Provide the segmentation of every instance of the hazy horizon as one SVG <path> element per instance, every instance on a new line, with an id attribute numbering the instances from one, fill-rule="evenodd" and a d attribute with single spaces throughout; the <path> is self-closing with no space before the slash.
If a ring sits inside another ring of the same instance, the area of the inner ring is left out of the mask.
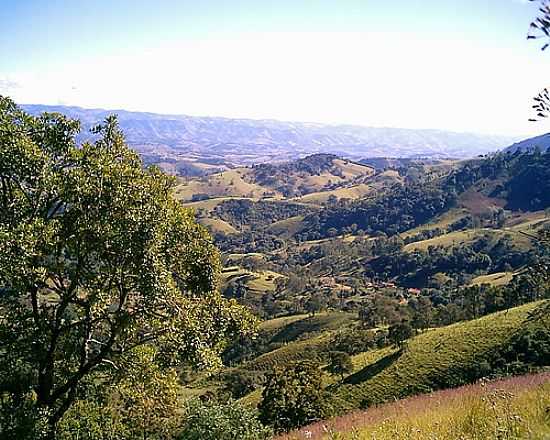
<path id="1" fill-rule="evenodd" d="M 166 113 L 136 110 L 130 110 L 121 108 L 84 107 L 79 105 L 59 104 L 48 104 L 19 102 L 17 104 L 23 107 L 34 107 L 34 106 L 75 108 L 85 111 L 94 111 L 111 112 L 116 115 L 119 112 L 143 114 L 149 114 L 157 116 L 174 117 L 222 119 L 239 121 L 264 122 L 271 122 L 288 124 L 314 125 L 339 128 L 337 127 L 347 127 L 345 126 L 378 129 L 389 129 L 419 131 L 445 132 L 450 133 L 502 137 L 516 138 L 520 140 L 529 135 L 514 134 L 510 135 L 495 133 L 487 133 L 471 131 L 466 131 L 442 129 L 435 127 L 424 127 L 412 128 L 396 126 L 375 126 L 363 124 L 337 123 L 297 120 L 290 120 L 270 118 L 238 117 L 219 116 L 210 114 L 198 115 L 193 115 L 182 113 Z"/>
<path id="2" fill-rule="evenodd" d="M 529 123 L 531 99 L 546 83 L 550 55 L 541 52 L 539 43 L 526 41 L 529 22 L 536 16 L 536 5 L 523 0 L 401 1 L 382 3 L 374 1 L 282 1 L 274 5 L 247 0 L 226 2 L 211 0 L 199 5 L 189 1 L 159 1 L 152 6 L 143 1 L 95 2 L 59 1 L 46 5 L 34 0 L 16 2 L 0 0 L 0 17 L 10 38 L 0 41 L 0 92 L 14 98 L 19 103 L 62 105 L 179 115 L 397 128 L 422 129 L 526 137 L 550 131 L 545 123 Z"/>

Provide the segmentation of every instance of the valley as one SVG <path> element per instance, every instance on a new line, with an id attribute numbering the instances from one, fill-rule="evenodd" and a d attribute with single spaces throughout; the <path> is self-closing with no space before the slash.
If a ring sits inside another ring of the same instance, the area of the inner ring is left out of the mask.
<path id="1" fill-rule="evenodd" d="M 548 286 L 532 284 L 529 268 L 549 255 L 536 237 L 550 228 L 550 154 L 500 153 L 471 160 L 377 163 L 378 168 L 359 164 L 331 155 L 312 155 L 294 162 L 241 168 L 237 175 L 255 189 L 233 183 L 230 195 L 218 185 L 236 176 L 226 172 L 180 182 L 174 193 L 212 233 L 224 261 L 221 286 L 223 294 L 250 308 L 262 321 L 257 340 L 240 341 L 225 352 L 226 369 L 211 378 L 189 379 L 188 389 L 236 398 L 239 402 L 254 407 L 261 404 L 263 387 L 270 371 L 284 370 L 297 363 L 310 362 L 327 370 L 333 351 L 349 354 L 352 367 L 340 380 L 326 374 L 322 380 L 334 415 L 413 395 L 458 386 L 512 368 L 506 359 L 508 347 L 528 334 L 539 334 L 539 324 L 529 318 L 537 310 L 547 310 Z M 391 331 L 404 325 L 415 335 L 404 348 L 391 341 Z M 529 297 L 518 298 L 519 289 L 529 289 Z M 538 360 L 541 365 L 547 365 L 548 353 Z M 526 191 L 537 193 L 524 200 Z M 291 438 L 302 438 L 304 429 Z"/>
<path id="2" fill-rule="evenodd" d="M 298 154 L 289 160 L 270 159 L 263 163 L 220 163 L 191 172 L 162 173 L 163 164 L 127 147 L 114 119 L 109 119 L 89 143 L 80 138 L 62 149 L 50 149 L 48 136 L 37 150 L 21 149 L 35 138 L 34 124 L 24 136 L 18 128 L 27 117 L 6 101 L 6 114 L 15 121 L 8 131 L 15 141 L 3 144 L 8 152 L 4 167 L 11 169 L 33 151 L 48 170 L 17 186 L 17 201 L 4 208 L 9 241 L 1 242 L 0 269 L 10 276 L 11 260 L 23 273 L 36 264 L 32 252 L 22 264 L 17 244 L 31 239 L 34 247 L 58 245 L 48 237 L 63 233 L 64 251 L 73 255 L 39 260 L 49 270 L 32 272 L 41 293 L 26 302 L 34 313 L 33 320 L 53 318 L 52 343 L 74 327 L 96 326 L 98 346 L 115 344 L 104 335 L 125 328 L 124 337 L 138 348 L 127 357 L 125 344 L 111 347 L 111 359 L 96 371 L 115 381 L 119 372 L 109 362 L 131 362 L 136 371 L 122 378 L 116 395 L 105 392 L 92 400 L 76 399 L 62 422 L 75 429 L 92 401 L 109 402 L 92 417 L 117 417 L 121 397 L 126 407 L 137 398 L 145 412 L 160 410 L 154 433 L 186 413 L 185 429 L 197 429 L 192 417 L 207 421 L 197 439 L 203 439 L 216 412 L 248 432 L 242 438 L 260 440 L 279 434 L 286 438 L 326 438 L 318 423 L 349 435 L 347 421 L 356 411 L 376 412 L 376 408 L 389 402 L 443 395 L 482 379 L 491 383 L 513 376 L 546 378 L 550 363 L 550 275 L 550 152 L 525 147 L 468 158 L 356 157 L 331 153 Z M 56 113 L 28 121 L 43 127 L 41 134 L 65 139 L 67 131 L 77 134 L 77 124 Z M 19 317 L 0 322 L 18 329 L 27 322 L 20 302 L 0 294 L 0 308 Z M 458 401 L 452 397 L 435 410 L 448 433 L 461 432 L 444 415 Z M 520 413 L 533 422 L 516 428 L 544 431 L 533 404 Z M 56 276 L 60 264 L 84 285 L 75 291 Z M 374 421 L 353 423 L 352 431 L 388 433 Z M 87 355 L 63 362 L 86 362 L 96 354 L 89 340 L 79 351 Z M 395 415 L 395 432 L 401 434 L 407 423 L 425 423 L 420 413 L 412 422 Z M 27 215 L 40 233 L 36 235 L 18 216 Z M 170 363 L 169 375 L 155 376 L 162 362 Z M 188 150 L 184 160 L 200 162 L 205 159 Z M 87 257 L 89 274 L 73 263 Z M 4 200 L 15 191 L 4 179 Z M 77 335 L 63 343 L 77 346 L 83 339 Z M 40 166 L 15 168 L 22 176 Z M 99 317 L 91 320 L 92 302 L 100 309 Z M 153 392 L 140 390 L 154 376 Z M 195 359 L 174 358 L 175 353 L 192 353 Z M 521 391 L 539 397 L 541 387 Z M 66 314 L 69 324 L 55 318 L 55 313 Z M 39 205 L 43 219 L 32 218 Z M 14 330 L 15 342 L 26 333 Z M 147 432 L 132 422 L 133 432 Z M 81 255 L 81 243 L 87 243 L 88 251 Z M 70 202 L 56 202 L 59 193 Z M 93 380 L 109 383 L 98 374 Z M 25 193 L 32 182 L 37 187 Z M 18 356 L 15 350 L 2 353 Z"/>
<path id="3" fill-rule="evenodd" d="M 1 3 L 0 84 L 0 440 L 550 440 L 550 89 L 547 79 L 550 42 L 550 0 L 464 1 L 214 1 L 18 1 Z"/>

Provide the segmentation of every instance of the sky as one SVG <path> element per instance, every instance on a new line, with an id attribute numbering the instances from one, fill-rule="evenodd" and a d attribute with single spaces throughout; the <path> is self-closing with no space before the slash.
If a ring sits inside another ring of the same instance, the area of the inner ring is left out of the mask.
<path id="1" fill-rule="evenodd" d="M 533 135 L 550 131 L 548 124 L 529 122 L 531 98 L 550 83 L 550 52 L 541 52 L 542 41 L 526 41 L 529 23 L 536 17 L 536 4 L 525 0 L 158 0 L 154 1 L 130 0 L 0 0 L 0 92 L 20 103 L 76 105 L 89 108 L 121 109 L 162 113 L 361 125 L 384 127 L 429 128 L 509 135 Z"/>

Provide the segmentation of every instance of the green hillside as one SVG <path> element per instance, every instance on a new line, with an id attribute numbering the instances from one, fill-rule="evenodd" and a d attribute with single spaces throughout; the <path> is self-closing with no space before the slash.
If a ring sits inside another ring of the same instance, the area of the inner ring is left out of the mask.
<path id="1" fill-rule="evenodd" d="M 331 390 L 335 397 L 335 403 L 340 410 L 350 410 L 433 390 L 457 386 L 491 373 L 493 367 L 491 364 L 502 350 L 509 346 L 513 338 L 540 327 L 541 322 L 530 318 L 532 312 L 538 309 L 544 303 L 538 302 L 483 317 L 479 319 L 427 331 L 410 340 L 403 350 L 381 351 L 379 356 L 373 353 L 373 359 L 361 369 L 348 377 L 343 385 L 336 386 Z M 550 351 L 545 355 L 550 356 Z"/>
<path id="2" fill-rule="evenodd" d="M 331 348 L 327 344 L 332 332 L 351 324 L 357 319 L 353 314 L 334 312 L 320 314 L 312 317 L 307 316 L 297 320 L 292 320 L 278 321 L 275 326 L 268 321 L 261 326 L 260 337 L 267 337 L 271 345 L 277 348 L 261 355 L 244 364 L 242 368 L 248 370 L 260 370 L 264 371 L 286 365 L 291 362 L 307 359 L 318 359 Z M 285 324 L 279 327 L 280 322 Z"/>

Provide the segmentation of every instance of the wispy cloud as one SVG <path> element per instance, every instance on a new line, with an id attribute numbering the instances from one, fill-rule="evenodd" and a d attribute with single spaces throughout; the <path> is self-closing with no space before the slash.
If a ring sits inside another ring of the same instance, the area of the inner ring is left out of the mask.
<path id="1" fill-rule="evenodd" d="M 7 78 L 0 78 L 0 93 L 8 94 L 17 89 L 21 87 L 21 85 L 17 82 Z"/>

